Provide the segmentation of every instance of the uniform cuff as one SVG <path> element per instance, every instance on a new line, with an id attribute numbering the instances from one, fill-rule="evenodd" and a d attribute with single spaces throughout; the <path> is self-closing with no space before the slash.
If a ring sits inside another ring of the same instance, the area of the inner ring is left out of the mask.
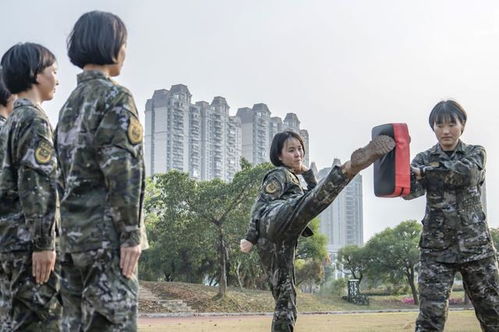
<path id="1" fill-rule="evenodd" d="M 33 251 L 51 251 L 55 250 L 55 238 L 49 238 L 45 239 L 39 238 L 41 239 L 35 239 L 33 242 Z"/>
<path id="2" fill-rule="evenodd" d="M 136 246 L 140 244 L 141 234 L 140 230 L 133 230 L 135 231 L 126 232 L 122 232 L 120 235 L 120 245 L 123 247 L 129 247 Z"/>
<path id="3" fill-rule="evenodd" d="M 250 242 L 254 245 L 256 245 L 258 240 L 258 238 L 256 237 L 246 236 L 246 238 L 245 239 Z"/>
<path id="4" fill-rule="evenodd" d="M 316 185 L 317 183 L 317 181 L 312 169 L 310 169 L 303 173 L 302 172 L 302 176 L 307 184 L 310 185 Z"/>

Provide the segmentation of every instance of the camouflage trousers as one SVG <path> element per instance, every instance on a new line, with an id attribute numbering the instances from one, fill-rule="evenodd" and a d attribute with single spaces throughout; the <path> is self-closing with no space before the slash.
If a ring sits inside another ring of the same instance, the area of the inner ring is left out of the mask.
<path id="1" fill-rule="evenodd" d="M 276 304 L 272 323 L 272 332 L 292 332 L 297 319 L 296 298 L 296 292 L 295 287 L 291 279 L 291 276 L 279 282 L 270 282 L 270 287 Z"/>
<path id="2" fill-rule="evenodd" d="M 119 254 L 117 250 L 105 249 L 98 249 L 77 253 L 66 253 L 61 259 L 61 292 L 63 303 L 62 331 L 97 331 L 101 332 L 112 331 L 137 331 L 138 289 L 138 281 L 135 275 L 130 279 L 123 277 L 119 264 Z"/>
<path id="3" fill-rule="evenodd" d="M 422 257 L 419 278 L 420 312 L 416 322 L 416 331 L 443 331 L 448 309 L 448 301 L 451 291 L 455 274 L 459 271 L 462 275 L 464 288 L 474 307 L 476 315 L 484 332 L 499 332 L 499 278 L 497 260 L 495 256 L 476 261 L 456 264 L 440 263 L 429 257 Z"/>
<path id="4" fill-rule="evenodd" d="M 55 271 L 51 273 L 49 280 L 43 284 L 36 284 L 35 280 L 32 275 L 32 252 L 20 252 L 0 253 L 0 331 L 59 331 L 59 325 L 62 311 L 58 293 L 59 287 L 59 277 L 60 267 L 57 262 Z"/>

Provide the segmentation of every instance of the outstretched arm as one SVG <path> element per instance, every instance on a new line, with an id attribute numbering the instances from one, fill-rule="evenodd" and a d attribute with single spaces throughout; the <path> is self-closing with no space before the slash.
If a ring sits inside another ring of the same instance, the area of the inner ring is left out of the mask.
<path id="1" fill-rule="evenodd" d="M 426 193 L 425 165 L 423 153 L 419 153 L 413 160 L 411 164 L 411 177 L 410 190 L 411 190 L 409 194 L 403 197 L 403 199 L 408 200 L 414 199 L 423 195 Z"/>

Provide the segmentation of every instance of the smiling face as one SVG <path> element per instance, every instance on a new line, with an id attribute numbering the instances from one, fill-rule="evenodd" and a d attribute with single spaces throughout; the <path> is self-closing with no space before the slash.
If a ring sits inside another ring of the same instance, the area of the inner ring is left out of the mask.
<path id="1" fill-rule="evenodd" d="M 304 153 L 303 147 L 299 140 L 293 137 L 289 137 L 284 143 L 283 147 L 279 156 L 279 160 L 281 161 L 283 165 L 293 170 L 300 170 L 303 161 Z"/>
<path id="2" fill-rule="evenodd" d="M 37 75 L 36 79 L 37 83 L 35 86 L 38 90 L 41 100 L 44 101 L 52 100 L 54 96 L 56 90 L 56 86 L 59 84 L 57 76 L 57 63 L 53 63 L 52 65 L 47 67 L 41 72 Z"/>
<path id="3" fill-rule="evenodd" d="M 433 130 L 440 145 L 443 151 L 453 151 L 456 147 L 459 141 L 459 139 L 464 129 L 464 124 L 460 122 L 457 118 L 449 118 L 439 123 L 435 122 L 433 126 Z"/>

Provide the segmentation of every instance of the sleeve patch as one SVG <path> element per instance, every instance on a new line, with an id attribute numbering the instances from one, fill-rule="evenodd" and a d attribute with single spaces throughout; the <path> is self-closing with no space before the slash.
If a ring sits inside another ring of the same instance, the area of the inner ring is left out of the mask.
<path id="1" fill-rule="evenodd" d="M 47 142 L 43 140 L 42 139 L 35 150 L 35 157 L 36 161 L 40 164 L 46 164 L 50 162 L 53 153 L 53 149 L 51 145 Z"/>
<path id="2" fill-rule="evenodd" d="M 264 186 L 264 189 L 265 193 L 269 194 L 273 194 L 277 192 L 278 191 L 280 191 L 281 187 L 280 183 L 275 179 L 272 180 Z"/>
<path id="3" fill-rule="evenodd" d="M 130 121 L 128 128 L 128 137 L 130 142 L 135 145 L 143 141 L 143 130 L 142 126 L 139 121 L 135 118 L 131 116 Z"/>

